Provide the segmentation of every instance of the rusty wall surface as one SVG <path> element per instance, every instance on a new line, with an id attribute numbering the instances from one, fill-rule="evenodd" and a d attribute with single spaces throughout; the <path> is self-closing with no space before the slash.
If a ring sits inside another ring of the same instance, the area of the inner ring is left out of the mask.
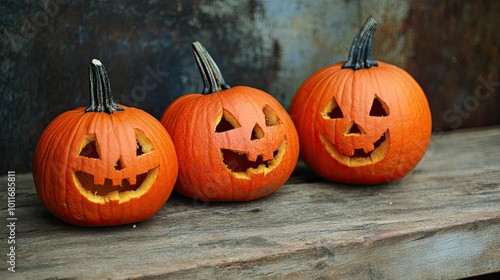
<path id="1" fill-rule="evenodd" d="M 402 32 L 413 34 L 410 43 L 412 47 L 407 59 L 405 67 L 417 80 L 426 91 L 433 114 L 433 124 L 435 129 L 456 129 L 462 127 L 480 126 L 500 123 L 500 1 L 462 1 L 448 0 L 446 1 L 416 1 L 411 5 L 408 17 L 404 21 Z"/>
<path id="2" fill-rule="evenodd" d="M 500 35 L 498 31 L 500 6 L 496 1 L 469 1 L 325 0 L 256 0 L 98 1 L 49 0 L 45 1 L 4 1 L 0 4 L 1 22 L 0 57 L 1 110 L 0 115 L 3 121 L 1 137 L 3 159 L 0 170 L 30 171 L 34 146 L 43 128 L 56 116 L 65 111 L 88 104 L 87 66 L 92 58 L 99 58 L 107 68 L 116 99 L 124 104 L 141 108 L 158 118 L 171 101 L 182 94 L 201 91 L 202 83 L 191 52 L 191 42 L 197 40 L 203 43 L 220 67 L 229 85 L 248 85 L 267 91 L 288 107 L 296 89 L 304 79 L 320 68 L 345 59 L 353 38 L 366 18 L 373 15 L 379 22 L 375 40 L 375 58 L 406 68 L 422 86 L 427 95 L 432 109 L 434 130 L 500 123 L 499 55 Z"/>

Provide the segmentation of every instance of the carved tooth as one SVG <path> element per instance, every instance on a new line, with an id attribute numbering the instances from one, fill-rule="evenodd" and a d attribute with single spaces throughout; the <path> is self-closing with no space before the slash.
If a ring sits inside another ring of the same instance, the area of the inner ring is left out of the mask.
<path id="1" fill-rule="evenodd" d="M 112 181 L 112 185 L 115 186 L 121 186 L 122 184 L 122 180 L 120 179 L 113 179 Z"/>
<path id="2" fill-rule="evenodd" d="M 368 154 L 373 151 L 375 150 L 375 148 L 373 144 L 371 144 L 367 147 L 363 148 L 363 151 L 367 154 Z"/>
<path id="3" fill-rule="evenodd" d="M 135 185 L 137 182 L 137 176 L 133 176 L 135 177 L 128 178 L 128 182 L 129 180 L 130 185 Z"/>
<path id="4" fill-rule="evenodd" d="M 350 157 L 354 155 L 354 150 L 351 150 L 346 152 L 344 151 L 343 150 L 342 155 L 345 156 Z"/>
<path id="5" fill-rule="evenodd" d="M 264 155 L 262 157 L 263 160 L 266 161 L 272 160 L 274 157 L 274 151 L 267 153 Z"/>
<path id="6" fill-rule="evenodd" d="M 247 154 L 247 158 L 248 160 L 253 162 L 257 161 L 257 159 L 258 155 L 254 152 L 251 152 Z"/>
<path id="7" fill-rule="evenodd" d="M 105 183 L 105 177 L 101 175 L 95 175 L 93 176 L 94 180 L 93 181 L 94 185 L 104 185 Z"/>

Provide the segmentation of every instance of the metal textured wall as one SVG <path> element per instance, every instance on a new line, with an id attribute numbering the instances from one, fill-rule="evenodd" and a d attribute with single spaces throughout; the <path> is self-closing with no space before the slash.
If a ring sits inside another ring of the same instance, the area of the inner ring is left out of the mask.
<path id="1" fill-rule="evenodd" d="M 192 55 L 190 43 L 196 40 L 202 42 L 217 62 L 229 85 L 247 85 L 267 91 L 288 107 L 296 89 L 304 79 L 320 68 L 345 59 L 353 38 L 366 18 L 373 15 L 379 22 L 375 40 L 374 57 L 407 69 L 426 91 L 433 114 L 433 125 L 436 130 L 500 123 L 499 55 L 500 35 L 498 31 L 500 8 L 496 1 L 431 1 L 361 0 L 357 1 L 331 0 L 262 0 L 108 1 L 47 0 L 43 1 L 4 1 L 0 4 L 1 22 L 0 57 L 1 104 L 0 115 L 3 121 L 1 137 L 3 160 L 0 170 L 30 171 L 33 148 L 41 132 L 54 117 L 65 111 L 88 104 L 87 66 L 93 57 L 100 59 L 107 68 L 116 99 L 124 104 L 141 108 L 158 118 L 171 101 L 183 94 L 201 91 L 202 83 Z"/>

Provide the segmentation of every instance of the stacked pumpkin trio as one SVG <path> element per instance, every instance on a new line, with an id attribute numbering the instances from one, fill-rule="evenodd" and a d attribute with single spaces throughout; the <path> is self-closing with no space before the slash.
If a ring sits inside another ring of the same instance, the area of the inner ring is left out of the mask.
<path id="1" fill-rule="evenodd" d="M 283 185 L 291 175 L 298 161 L 300 140 L 300 155 L 311 168 L 328 180 L 356 184 L 374 184 L 400 179 L 413 169 L 423 156 L 429 143 L 431 134 L 431 114 L 424 92 L 413 78 L 404 70 L 372 58 L 373 37 L 377 22 L 370 17 L 354 40 L 347 62 L 335 64 L 321 69 L 306 80 L 297 91 L 288 113 L 274 97 L 260 90 L 245 86 L 230 87 L 224 80 L 219 69 L 200 42 L 193 43 L 193 52 L 205 85 L 202 94 L 186 94 L 170 104 L 159 121 L 145 111 L 115 103 L 106 71 L 100 61 L 94 59 L 89 65 L 90 93 L 91 106 L 68 111 L 55 118 L 42 133 L 34 153 L 33 176 L 38 195 L 45 206 L 55 216 L 69 223 L 84 226 L 106 226 L 140 222 L 152 216 L 165 204 L 173 189 L 186 196 L 203 201 L 247 201 L 267 196 Z"/>

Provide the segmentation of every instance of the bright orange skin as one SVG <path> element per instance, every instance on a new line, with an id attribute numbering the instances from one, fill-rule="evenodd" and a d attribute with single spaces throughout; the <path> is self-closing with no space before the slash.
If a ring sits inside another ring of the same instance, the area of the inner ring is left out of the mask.
<path id="1" fill-rule="evenodd" d="M 430 109 L 424 92 L 415 80 L 405 71 L 393 65 L 378 61 L 379 66 L 354 71 L 350 68 L 342 69 L 342 62 L 321 69 L 307 79 L 298 90 L 291 104 L 290 113 L 299 134 L 301 155 L 305 162 L 320 175 L 328 180 L 356 184 L 376 184 L 400 179 L 413 169 L 423 156 L 430 142 L 432 125 Z M 320 135 L 325 136 L 342 154 L 351 155 L 354 149 L 374 150 L 373 144 L 388 130 L 390 135 L 389 149 L 383 159 L 375 163 L 362 166 L 349 166 L 338 161 L 329 153 L 321 141 Z M 343 118 L 333 119 L 323 119 L 322 112 L 333 96 L 343 112 Z M 388 106 L 389 115 L 384 117 L 368 116 L 375 94 Z M 364 129 L 364 133 L 358 137 L 349 137 L 343 136 L 352 120 Z"/>
<path id="2" fill-rule="evenodd" d="M 174 189 L 184 195 L 195 199 L 207 201 L 247 201 L 267 196 L 283 185 L 291 175 L 297 163 L 299 152 L 298 136 L 292 121 L 286 111 L 274 97 L 260 90 L 244 86 L 237 86 L 210 94 L 187 94 L 175 100 L 164 112 L 161 121 L 171 136 L 176 147 L 179 163 L 179 176 Z M 221 149 L 228 149 L 248 154 L 248 159 L 254 161 L 258 155 L 262 155 L 264 160 L 273 159 L 273 153 L 280 145 L 286 138 L 285 152 L 279 165 L 272 170 L 266 170 L 266 173 L 255 173 L 246 178 L 238 178 L 226 166 L 222 158 Z M 242 127 L 220 133 L 215 132 L 217 118 L 223 109 L 231 113 Z M 263 110 L 264 105 L 271 106 L 280 120 L 280 125 L 267 127 Z M 262 139 L 250 141 L 252 130 L 257 123 L 265 132 Z"/>
<path id="3" fill-rule="evenodd" d="M 33 166 L 33 175 L 36 188 L 41 201 L 52 214 L 69 223 L 82 226 L 111 226 L 139 222 L 150 218 L 164 205 L 171 193 L 177 176 L 178 164 L 173 143 L 170 137 L 158 120 L 140 109 L 123 106 L 124 111 L 116 111 L 112 114 L 92 112 L 85 113 L 84 107 L 62 113 L 47 126 L 40 138 L 34 153 Z M 73 174 L 77 170 L 92 174 L 97 182 L 103 183 L 106 178 L 112 180 L 114 185 L 119 185 L 123 178 L 129 179 L 158 166 L 158 171 L 156 179 L 147 192 L 138 197 L 134 197 L 125 202 L 108 197 L 106 202 L 99 203 L 89 200 L 75 185 Z M 102 159 L 88 158 L 78 155 L 84 134 L 95 134 Z M 137 157 L 136 152 L 136 140 L 134 129 L 141 130 L 153 145 L 153 151 Z M 117 171 L 114 166 L 120 157 L 124 167 Z"/>

